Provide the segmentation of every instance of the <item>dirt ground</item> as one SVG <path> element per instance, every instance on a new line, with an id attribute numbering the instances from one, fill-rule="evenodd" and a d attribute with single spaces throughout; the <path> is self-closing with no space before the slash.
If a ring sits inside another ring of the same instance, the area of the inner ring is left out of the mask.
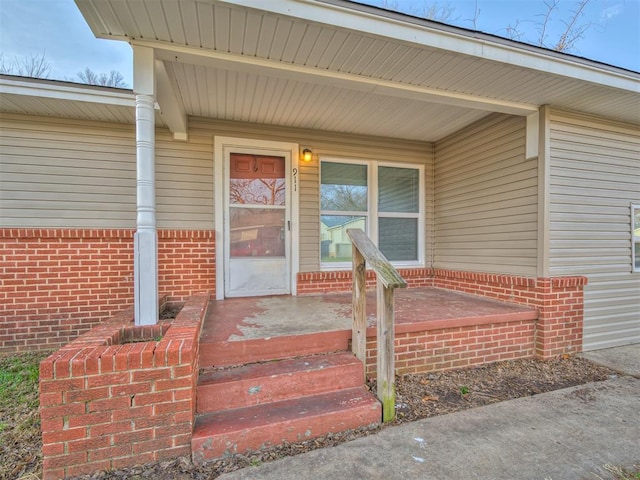
<path id="1" fill-rule="evenodd" d="M 610 370 L 576 356 L 565 357 L 546 361 L 529 359 L 503 362 L 477 367 L 437 373 L 398 376 L 396 380 L 397 398 L 397 419 L 390 424 L 374 429 L 361 429 L 328 435 L 298 443 L 289 443 L 242 455 L 236 455 L 196 467 L 186 458 L 109 472 L 100 472 L 76 478 L 84 480 L 107 479 L 127 479 L 136 480 L 150 478 L 159 480 L 214 479 L 223 473 L 320 448 L 331 447 L 344 442 L 375 433 L 380 429 L 437 415 L 442 415 L 497 402 L 606 379 L 616 374 Z M 40 478 L 42 465 L 40 430 L 38 422 L 32 422 L 28 428 L 23 427 L 17 432 L 3 432 L 3 445 L 0 449 L 0 464 L 6 465 L 0 469 L 0 479 L 15 479 L 32 480 Z M 0 412 L 4 418 L 10 418 L 11 412 Z M 368 386 L 375 391 L 375 382 L 370 380 Z"/>

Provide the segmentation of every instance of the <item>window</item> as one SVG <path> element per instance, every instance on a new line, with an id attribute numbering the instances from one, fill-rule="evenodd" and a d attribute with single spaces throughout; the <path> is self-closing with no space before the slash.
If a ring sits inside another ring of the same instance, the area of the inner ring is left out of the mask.
<path id="1" fill-rule="evenodd" d="M 640 272 L 640 205 L 631 205 L 632 231 L 632 270 L 635 272 Z"/>
<path id="2" fill-rule="evenodd" d="M 420 215 L 419 207 L 420 199 L 419 171 L 414 168 L 402 168 L 378 166 L 378 245 L 383 254 L 391 261 L 412 261 L 416 262 L 419 260 L 418 247 L 419 230 L 418 226 Z"/>
<path id="3" fill-rule="evenodd" d="M 249 257 L 285 257 L 285 237 L 284 232 L 286 203 L 285 180 L 285 158 L 269 156 L 232 153 L 230 157 L 229 194 L 230 258 Z"/>
<path id="4" fill-rule="evenodd" d="M 353 161 L 347 162 L 324 158 L 321 163 L 320 201 L 321 215 L 321 237 L 320 254 L 322 266 L 330 268 L 350 266 L 352 253 L 351 243 L 346 232 L 348 228 L 359 228 L 365 231 L 388 259 L 398 265 L 421 265 L 423 248 L 422 166 L 391 165 L 373 161 Z"/>

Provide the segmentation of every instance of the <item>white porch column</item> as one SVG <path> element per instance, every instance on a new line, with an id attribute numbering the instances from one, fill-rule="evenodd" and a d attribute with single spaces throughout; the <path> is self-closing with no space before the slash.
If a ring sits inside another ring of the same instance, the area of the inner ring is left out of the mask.
<path id="1" fill-rule="evenodd" d="M 158 320 L 158 265 L 155 190 L 155 91 L 154 52 L 153 48 L 133 46 L 134 68 L 134 90 L 136 101 L 136 139 L 137 203 L 136 232 L 134 238 L 134 281 L 135 325 L 149 325 L 156 324 Z"/>

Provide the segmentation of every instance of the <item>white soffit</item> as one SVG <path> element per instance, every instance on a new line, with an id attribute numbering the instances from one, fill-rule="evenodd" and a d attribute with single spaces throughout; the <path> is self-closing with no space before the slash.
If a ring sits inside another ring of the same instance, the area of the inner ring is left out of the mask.
<path id="1" fill-rule="evenodd" d="M 167 123 L 180 126 L 186 115 L 203 115 L 221 119 L 249 121 L 434 141 L 493 111 L 527 116 L 542 104 L 635 123 L 640 122 L 640 74 L 482 34 L 339 0 L 137 0 L 131 3 L 119 0 L 75 0 L 96 37 L 125 40 L 133 44 L 154 48 L 167 73 L 157 98 L 167 105 L 168 87 L 175 98 Z"/>
<path id="2" fill-rule="evenodd" d="M 225 70 L 186 63 L 166 62 L 167 70 L 176 81 L 179 98 L 191 115 L 237 121 L 359 134 L 432 141 L 442 138 L 487 115 L 487 111 L 417 101 L 412 99 L 389 96 L 278 77 L 272 77 L 250 72 Z"/>
<path id="3" fill-rule="evenodd" d="M 309 20 L 392 40 L 433 48 L 515 66 L 617 88 L 639 92 L 639 74 L 585 59 L 579 58 L 482 33 L 437 23 L 344 0 L 282 0 L 265 2 L 264 0 L 228 0 L 221 2 L 214 0 L 198 0 L 202 3 L 214 4 L 223 3 L 251 8 L 305 20 Z"/>
<path id="4" fill-rule="evenodd" d="M 11 76 L 0 76 L 0 112 L 69 118 L 132 124 L 135 120 L 135 96 L 130 90 L 116 89 L 50 80 Z M 165 125 L 158 111 L 155 122 L 160 126 Z"/>

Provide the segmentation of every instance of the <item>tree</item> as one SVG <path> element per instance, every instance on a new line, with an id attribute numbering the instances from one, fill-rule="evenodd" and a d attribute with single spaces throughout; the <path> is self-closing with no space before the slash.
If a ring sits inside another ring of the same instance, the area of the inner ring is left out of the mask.
<path id="1" fill-rule="evenodd" d="M 0 52 L 0 74 L 13 75 L 34 78 L 49 79 L 52 68 L 52 65 L 46 58 L 44 51 L 40 53 L 34 53 L 20 57 L 14 55 L 13 59 L 8 59 L 4 53 Z M 96 73 L 87 67 L 82 71 L 77 73 L 77 78 L 73 78 L 64 77 L 65 81 L 118 88 L 125 88 L 128 86 L 124 81 L 124 77 L 119 71 L 113 70 L 108 73 Z"/>
<path id="2" fill-rule="evenodd" d="M 421 18 L 446 23 L 453 21 L 452 15 L 456 8 L 451 5 L 446 3 L 439 3 L 438 1 L 430 2 L 424 1 L 420 4 L 415 6 L 410 12 L 411 14 Z"/>
<path id="3" fill-rule="evenodd" d="M 531 44 L 561 52 L 572 52 L 593 23 L 581 21 L 586 7 L 591 0 L 576 0 L 573 9 L 569 13 L 568 18 L 558 20 L 563 25 L 557 37 L 552 39 L 549 32 L 554 21 L 554 16 L 558 13 L 560 0 L 545 0 L 543 3 L 545 11 L 537 16 L 539 20 L 534 22 L 518 19 L 504 28 L 506 38 Z M 458 17 L 454 17 L 455 7 L 450 3 L 441 3 L 437 1 L 415 0 L 408 3 L 402 3 L 397 0 L 360 0 L 364 3 L 376 4 L 386 9 L 398 11 L 432 20 L 464 26 L 470 24 L 474 30 L 481 30 L 480 11 L 478 7 L 478 0 L 476 0 L 473 17 L 460 22 Z M 532 23 L 536 28 L 536 35 L 524 30 L 525 23 Z"/>
<path id="4" fill-rule="evenodd" d="M 45 51 L 39 54 L 32 54 L 21 57 L 14 57 L 13 60 L 7 60 L 4 55 L 4 53 L 0 53 L 0 73 L 5 74 L 22 76 L 36 78 L 48 78 L 51 70 L 52 66 L 45 58 Z"/>
<path id="5" fill-rule="evenodd" d="M 230 200 L 232 204 L 267 205 L 285 205 L 285 183 L 283 178 L 268 178 L 242 179 L 234 178 L 230 180 Z"/>
<path id="6" fill-rule="evenodd" d="M 447 3 L 440 3 L 437 1 L 431 2 L 424 0 L 421 2 L 412 3 L 405 13 L 413 15 L 417 17 L 444 23 L 450 22 L 453 20 L 452 15 L 456 8 Z M 388 10 L 401 11 L 398 1 L 394 0 L 382 0 L 380 4 L 381 8 Z"/>
<path id="7" fill-rule="evenodd" d="M 332 184 L 323 184 L 321 190 L 321 207 L 323 210 L 354 211 L 359 212 L 367 210 L 367 189 L 365 186 Z"/>
<path id="8" fill-rule="evenodd" d="M 103 72 L 99 74 L 93 71 L 88 66 L 82 71 L 77 73 L 77 77 L 84 83 L 91 85 L 104 86 L 118 88 L 124 88 L 128 85 L 124 82 L 124 78 L 121 73 L 115 70 L 111 70 L 108 74 Z"/>
<path id="9" fill-rule="evenodd" d="M 568 22 L 563 21 L 566 27 L 560 36 L 553 49 L 557 51 L 569 51 L 573 50 L 575 43 L 583 37 L 585 32 L 589 29 L 592 23 L 579 24 L 578 21 L 582 15 L 585 7 L 590 0 L 581 0 L 576 4 L 576 8 L 572 12 L 572 16 Z M 554 6 L 558 4 L 558 0 L 554 0 Z"/>
<path id="10" fill-rule="evenodd" d="M 580 23 L 579 21 L 583 14 L 586 7 L 590 0 L 579 0 L 574 9 L 570 11 L 571 17 L 567 20 L 560 20 L 565 25 L 556 41 L 549 42 L 548 35 L 548 30 L 552 19 L 552 15 L 558 10 L 559 0 L 552 0 L 550 1 L 545 1 L 546 11 L 540 15 L 542 19 L 537 25 L 539 34 L 536 42 L 528 42 L 529 43 L 534 43 L 538 46 L 551 49 L 560 52 L 569 52 L 574 50 L 577 42 L 584 37 L 585 32 L 593 25 L 589 22 L 585 23 Z M 507 26 L 507 35 L 510 39 L 522 41 L 525 36 L 520 27 L 521 23 L 520 20 L 516 20 L 514 25 Z"/>

